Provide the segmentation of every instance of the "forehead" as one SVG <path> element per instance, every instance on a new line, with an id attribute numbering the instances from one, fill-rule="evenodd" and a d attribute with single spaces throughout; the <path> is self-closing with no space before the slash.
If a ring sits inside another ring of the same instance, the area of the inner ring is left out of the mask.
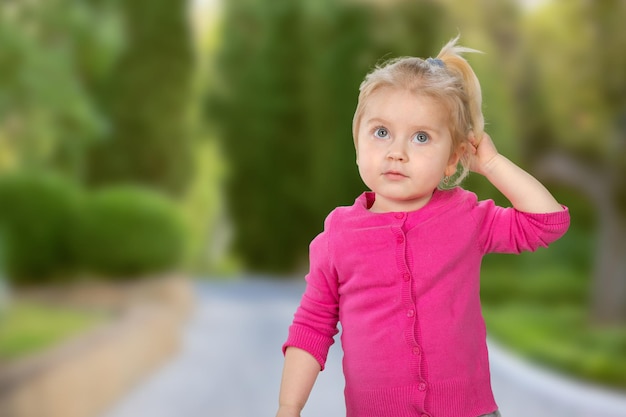
<path id="1" fill-rule="evenodd" d="M 391 86 L 384 86 L 375 90 L 365 99 L 361 122 L 366 122 L 374 118 L 381 118 L 387 120 L 395 120 L 409 122 L 415 122 L 428 121 L 432 124 L 447 124 L 449 119 L 449 112 L 441 99 L 432 96 L 408 89 Z"/>

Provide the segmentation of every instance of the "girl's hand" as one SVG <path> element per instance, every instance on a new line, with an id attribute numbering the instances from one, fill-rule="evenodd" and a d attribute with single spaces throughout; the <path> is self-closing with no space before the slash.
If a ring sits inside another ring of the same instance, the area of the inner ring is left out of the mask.
<path id="1" fill-rule="evenodd" d="M 480 174 L 486 176 L 489 171 L 491 163 L 494 161 L 499 154 L 490 136 L 485 132 L 483 132 L 482 138 L 479 142 L 471 132 L 468 138 L 470 146 L 470 153 L 473 155 L 471 163 L 470 170 Z"/>

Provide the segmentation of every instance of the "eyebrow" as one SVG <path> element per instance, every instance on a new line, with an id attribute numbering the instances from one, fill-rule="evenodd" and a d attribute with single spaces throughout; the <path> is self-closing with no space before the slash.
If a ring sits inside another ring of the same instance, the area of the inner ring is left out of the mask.
<path id="1" fill-rule="evenodd" d="M 365 124 L 369 125 L 372 124 L 379 124 L 387 126 L 391 123 L 390 122 L 384 119 L 378 117 L 374 117 L 369 119 L 364 120 Z M 440 133 L 440 130 L 428 125 L 416 125 L 412 127 L 417 131 L 423 130 L 435 132 Z"/>

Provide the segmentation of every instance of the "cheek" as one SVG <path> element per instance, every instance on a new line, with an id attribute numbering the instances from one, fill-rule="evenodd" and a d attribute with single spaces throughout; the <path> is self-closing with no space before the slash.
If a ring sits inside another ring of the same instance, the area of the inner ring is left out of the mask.
<path id="1" fill-rule="evenodd" d="M 362 156 L 357 156 L 357 166 L 360 173 L 366 173 L 371 169 L 371 165 L 370 161 L 366 158 Z"/>
<path id="2" fill-rule="evenodd" d="M 356 150 L 356 161 L 358 166 L 367 165 L 369 160 L 371 159 L 371 152 L 367 152 L 367 146 L 359 146 Z"/>
<path id="3" fill-rule="evenodd" d="M 375 159 L 370 156 L 372 155 L 362 153 L 357 155 L 357 164 L 358 170 L 362 178 L 363 177 L 368 177 L 373 173 L 371 172 L 377 171 Z"/>

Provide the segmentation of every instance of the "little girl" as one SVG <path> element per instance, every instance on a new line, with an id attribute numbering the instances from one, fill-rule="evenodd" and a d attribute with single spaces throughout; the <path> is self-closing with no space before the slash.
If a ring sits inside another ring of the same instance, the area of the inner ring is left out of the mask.
<path id="1" fill-rule="evenodd" d="M 562 236 L 569 226 L 569 213 L 539 181 L 498 153 L 490 137 L 484 131 L 480 85 L 469 63 L 459 54 L 476 51 L 456 45 L 458 37 L 447 44 L 435 59 L 399 58 L 373 70 L 363 81 L 353 122 L 353 133 L 360 176 L 371 191 L 360 195 L 352 206 L 336 208 L 325 220 L 324 229 L 310 244 L 310 270 L 306 277 L 307 286 L 283 349 L 285 358 L 277 417 L 298 417 L 323 366 L 341 321 L 347 417 L 471 417 L 499 415 L 491 389 L 485 326 L 479 301 L 479 276 L 482 257 L 488 253 L 518 253 L 544 247 Z M 457 186 L 469 169 L 485 176 L 511 203 L 513 208 L 497 207 L 492 200 L 478 201 L 476 195 Z"/>

